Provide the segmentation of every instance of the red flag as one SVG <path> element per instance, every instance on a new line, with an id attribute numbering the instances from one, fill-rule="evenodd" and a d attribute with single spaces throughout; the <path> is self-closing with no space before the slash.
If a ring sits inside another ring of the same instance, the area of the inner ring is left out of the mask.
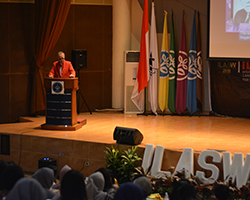
<path id="1" fill-rule="evenodd" d="M 140 51 L 140 56 L 138 68 L 137 73 L 137 77 L 132 94 L 131 99 L 141 112 L 143 110 L 144 94 L 143 89 L 147 87 L 148 83 L 149 75 L 149 37 L 148 18 L 148 0 L 145 0 L 144 3 L 143 19 L 142 26 L 141 38 Z"/>
<path id="2" fill-rule="evenodd" d="M 178 61 L 177 72 L 177 76 L 176 95 L 176 112 L 179 114 L 185 111 L 186 107 L 187 87 L 187 83 L 188 63 L 188 58 L 186 50 L 186 35 L 185 31 L 184 14 L 185 14 L 183 10 L 182 29 L 181 34 L 181 38 L 179 52 Z"/>

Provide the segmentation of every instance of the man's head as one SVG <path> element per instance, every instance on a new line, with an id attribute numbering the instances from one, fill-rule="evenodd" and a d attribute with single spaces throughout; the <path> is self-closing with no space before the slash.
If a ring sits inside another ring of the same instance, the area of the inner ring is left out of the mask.
<path id="1" fill-rule="evenodd" d="M 61 51 L 59 51 L 58 54 L 58 59 L 60 63 L 63 63 L 65 59 L 65 53 Z"/>
<path id="2" fill-rule="evenodd" d="M 244 9 L 248 12 L 250 12 L 250 0 L 240 0 Z"/>

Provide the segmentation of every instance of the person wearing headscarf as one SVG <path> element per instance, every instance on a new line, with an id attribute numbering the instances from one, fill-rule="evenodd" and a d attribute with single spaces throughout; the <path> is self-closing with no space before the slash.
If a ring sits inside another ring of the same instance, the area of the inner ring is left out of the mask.
<path id="1" fill-rule="evenodd" d="M 61 184 L 61 195 L 53 198 L 53 200 L 87 200 L 86 187 L 83 174 L 79 171 L 75 170 L 71 169 L 73 170 L 68 171 L 63 177 Z"/>
<path id="2" fill-rule="evenodd" d="M 120 188 L 118 188 L 115 194 L 114 199 L 115 200 L 145 200 L 145 195 L 143 189 L 139 186 L 133 183 L 128 182 L 123 184 L 122 184 Z"/>
<path id="3" fill-rule="evenodd" d="M 135 178 L 133 182 L 135 184 L 139 186 L 143 189 L 145 194 L 145 198 L 151 194 L 152 192 L 152 188 L 150 180 L 145 176 L 141 176 L 136 178 Z"/>
<path id="4" fill-rule="evenodd" d="M 103 174 L 101 172 L 97 171 L 89 176 L 88 179 L 86 187 L 87 194 L 88 200 L 106 200 L 106 196 L 108 199 L 107 192 L 104 192 L 105 182 L 105 180 Z"/>
<path id="5" fill-rule="evenodd" d="M 10 163 L 12 164 L 8 164 L 6 168 L 3 170 L 2 175 L 2 188 L 5 194 L 6 196 L 10 190 L 11 191 L 14 186 L 18 180 L 24 177 L 24 174 L 22 168 L 18 165 L 14 164 L 16 163 Z"/>
<path id="6" fill-rule="evenodd" d="M 105 168 L 99 168 L 96 172 L 98 171 L 101 172 L 104 178 L 105 181 L 104 190 L 102 191 L 107 192 L 106 200 L 110 200 L 114 198 L 114 195 L 117 189 L 118 188 L 114 186 L 114 182 L 115 182 L 112 171 Z"/>
<path id="7" fill-rule="evenodd" d="M 52 189 L 59 189 L 59 191 L 61 186 L 61 182 L 63 178 L 63 177 L 65 174 L 66 173 L 72 169 L 72 168 L 67 165 L 65 165 L 60 171 L 59 176 L 59 180 L 60 182 L 52 186 Z"/>
<path id="8" fill-rule="evenodd" d="M 7 166 L 7 165 L 6 161 L 2 160 L 0 160 L 0 199 L 2 199 L 5 195 L 5 194 L 2 183 L 2 174 L 4 170 Z"/>
<path id="9" fill-rule="evenodd" d="M 47 195 L 47 198 L 51 199 L 52 198 L 57 195 L 54 192 L 50 191 L 50 189 L 54 181 L 54 173 L 53 169 L 46 167 L 45 167 L 38 169 L 32 176 L 32 178 L 36 179 L 42 186 L 45 190 Z"/>
<path id="10" fill-rule="evenodd" d="M 31 178 L 26 178 L 24 177 L 17 181 L 17 182 L 13 188 L 8 194 L 6 197 L 6 200 L 46 200 L 46 192 L 39 182 L 35 179 Z"/>

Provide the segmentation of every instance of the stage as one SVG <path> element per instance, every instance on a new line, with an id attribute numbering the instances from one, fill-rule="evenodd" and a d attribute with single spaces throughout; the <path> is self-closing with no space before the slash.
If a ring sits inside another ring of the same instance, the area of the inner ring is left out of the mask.
<path id="1" fill-rule="evenodd" d="M 160 115 L 156 116 L 150 115 L 146 116 L 133 114 L 124 114 L 121 112 L 109 112 L 79 113 L 78 120 L 86 119 L 86 124 L 78 130 L 74 131 L 67 131 L 47 130 L 41 129 L 41 125 L 45 123 L 45 116 L 29 117 L 22 117 L 18 123 L 0 124 L 1 146 L 1 150 L 0 159 L 8 161 L 13 160 L 22 167 L 25 172 L 35 172 L 38 168 L 38 159 L 45 157 L 57 159 L 57 166 L 60 170 L 66 163 L 74 169 L 81 170 L 86 177 L 100 167 L 105 167 L 105 155 L 104 150 L 108 147 L 112 146 L 117 147 L 121 150 L 132 147 L 128 145 L 117 145 L 113 137 L 113 133 L 116 126 L 138 129 L 142 134 L 144 138 L 138 149 L 139 156 L 142 157 L 146 144 L 161 145 L 165 148 L 162 169 L 166 170 L 171 166 L 175 166 L 184 148 L 193 148 L 195 155 L 195 162 L 200 152 L 207 149 L 212 149 L 221 152 L 225 151 L 229 152 L 233 155 L 235 152 L 245 154 L 250 153 L 249 143 L 250 139 L 250 119 L 223 117 L 217 117 L 205 115 L 201 116 L 182 116 Z"/>

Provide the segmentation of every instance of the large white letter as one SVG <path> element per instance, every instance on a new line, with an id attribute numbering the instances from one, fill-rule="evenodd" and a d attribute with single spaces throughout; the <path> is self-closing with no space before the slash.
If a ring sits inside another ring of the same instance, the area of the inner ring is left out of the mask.
<path id="1" fill-rule="evenodd" d="M 165 177 L 167 173 L 168 176 L 171 176 L 171 173 L 167 171 L 161 171 L 163 155 L 164 153 L 164 147 L 162 146 L 157 145 L 155 149 L 154 158 L 151 170 L 151 175 L 157 178 L 164 177 Z"/>
<path id="2" fill-rule="evenodd" d="M 152 144 L 146 144 L 146 145 L 145 149 L 142 163 L 142 167 L 145 173 L 147 172 L 152 163 L 152 161 L 154 150 L 154 145 Z"/>
<path id="3" fill-rule="evenodd" d="M 231 157 L 231 153 L 227 152 L 224 152 L 223 155 L 223 162 L 224 180 L 225 178 L 227 183 L 230 176 L 234 176 L 233 177 L 232 181 L 234 182 L 236 177 L 236 183 L 237 187 L 242 187 L 240 186 L 245 185 L 249 177 L 250 165 L 250 154 L 247 154 L 245 160 L 245 165 L 244 163 L 243 154 L 239 153 L 235 153 L 232 161 Z"/>
<path id="4" fill-rule="evenodd" d="M 185 172 L 185 176 L 186 178 L 190 177 L 190 174 L 193 174 L 193 149 L 189 148 L 185 148 L 179 160 L 175 170 L 175 173 L 179 171 L 180 173 L 184 168 Z"/>
<path id="5" fill-rule="evenodd" d="M 210 170 L 212 171 L 212 175 L 208 178 L 205 177 L 205 173 L 201 171 L 197 171 L 195 175 L 204 181 L 204 183 L 210 182 L 212 183 L 218 179 L 219 175 L 219 171 L 218 167 L 212 164 L 207 164 L 206 161 L 207 157 L 211 156 L 214 159 L 211 161 L 218 163 L 222 162 L 221 161 L 221 156 L 217 151 L 211 150 L 205 150 L 201 152 L 198 159 L 198 163 L 203 169 Z"/>

